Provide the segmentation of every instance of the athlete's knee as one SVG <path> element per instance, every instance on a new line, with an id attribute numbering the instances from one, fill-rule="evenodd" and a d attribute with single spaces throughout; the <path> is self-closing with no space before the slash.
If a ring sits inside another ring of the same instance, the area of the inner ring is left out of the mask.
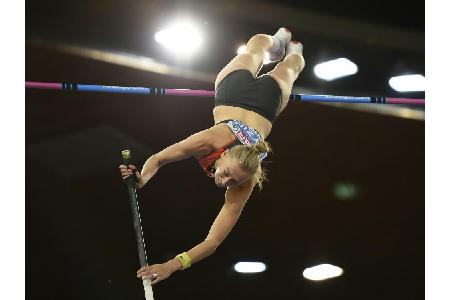
<path id="1" fill-rule="evenodd" d="M 265 42 L 266 42 L 271 39 L 269 35 L 265 34 L 257 34 L 253 36 L 252 36 L 248 42 L 247 44 L 250 43 L 255 43 L 260 42 L 258 43 Z"/>
<path id="2" fill-rule="evenodd" d="M 287 55 L 285 59 L 282 63 L 284 63 L 285 64 L 287 68 L 292 68 L 295 73 L 299 73 L 303 70 L 305 65 L 305 61 L 302 55 L 298 53 L 292 53 L 288 55 Z"/>
<path id="3" fill-rule="evenodd" d="M 247 43 L 247 49 L 252 47 L 256 47 L 267 48 L 271 46 L 272 40 L 270 36 L 265 34 L 257 34 L 253 36 L 252 37 Z"/>

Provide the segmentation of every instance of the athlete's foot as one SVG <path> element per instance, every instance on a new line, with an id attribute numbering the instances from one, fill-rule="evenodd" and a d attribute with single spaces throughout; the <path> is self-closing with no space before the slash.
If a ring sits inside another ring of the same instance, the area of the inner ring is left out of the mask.
<path id="1" fill-rule="evenodd" d="M 283 27 L 282 27 L 272 36 L 273 42 L 273 46 L 272 48 L 269 52 L 269 57 L 270 61 L 275 62 L 281 60 L 285 55 L 286 51 L 286 47 L 290 41 L 292 36 L 291 32 L 287 29 Z"/>
<path id="2" fill-rule="evenodd" d="M 303 46 L 300 42 L 296 41 L 290 41 L 287 47 L 287 50 L 286 55 L 288 55 L 292 53 L 297 53 L 301 55 L 302 55 L 303 50 Z"/>

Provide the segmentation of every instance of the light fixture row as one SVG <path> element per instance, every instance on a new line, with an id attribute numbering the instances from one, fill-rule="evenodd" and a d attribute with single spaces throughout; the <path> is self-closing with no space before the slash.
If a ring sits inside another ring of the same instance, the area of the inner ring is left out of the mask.
<path id="1" fill-rule="evenodd" d="M 315 281 L 319 281 L 328 279 L 340 276 L 343 274 L 343 269 L 337 266 L 329 264 L 321 264 L 319 265 L 313 266 L 305 269 L 302 274 L 304 278 Z M 262 262 L 254 262 L 247 261 L 243 262 L 239 262 L 234 265 L 234 270 L 239 273 L 249 274 L 260 273 L 266 271 L 267 269 L 266 265 Z"/>
<path id="2" fill-rule="evenodd" d="M 202 34 L 198 27 L 196 27 L 192 21 L 180 19 L 164 29 L 156 33 L 154 37 L 157 42 L 163 45 L 170 51 L 178 57 L 182 57 L 186 58 L 195 53 L 200 49 L 203 44 Z M 342 57 L 319 63 L 314 66 L 314 74 L 319 78 L 323 80 L 330 81 L 356 74 L 358 71 L 358 66 L 353 62 L 347 58 Z M 389 78 L 389 85 L 395 90 L 399 92 L 425 91 L 425 79 L 423 75 L 419 74 L 408 74 L 406 75 L 397 76 Z M 246 45 L 242 45 L 237 50 L 237 54 L 245 53 L 246 49 Z M 265 52 L 265 58 L 263 64 L 268 64 L 272 62 L 269 59 L 269 54 Z"/>

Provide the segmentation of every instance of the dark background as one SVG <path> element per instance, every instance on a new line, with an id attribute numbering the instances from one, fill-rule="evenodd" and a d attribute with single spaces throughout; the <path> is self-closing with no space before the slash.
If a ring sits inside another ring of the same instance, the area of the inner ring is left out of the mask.
<path id="1" fill-rule="evenodd" d="M 424 129 L 423 110 L 412 107 L 333 105 L 292 103 L 277 121 L 268 140 L 275 150 L 267 162 L 270 179 L 261 193 L 255 190 L 233 232 L 212 256 L 154 286 L 154 299 L 424 299 Z M 176 73 L 164 74 L 106 62 L 70 52 L 63 45 L 146 56 L 173 67 L 187 69 L 213 77 L 234 55 L 237 47 L 256 33 L 273 33 L 281 26 L 286 26 L 304 44 L 306 67 L 294 85 L 297 90 L 320 94 L 407 97 L 424 97 L 423 93 L 397 93 L 387 83 L 391 76 L 425 72 L 424 51 L 424 2 L 359 1 L 57 1 L 26 1 L 26 80 L 213 90 L 213 81 L 198 76 L 180 77 Z M 211 99 L 26 90 L 26 299 L 143 299 L 142 283 L 134 276 L 139 266 L 127 191 L 120 177 L 121 149 L 131 149 L 139 169 L 147 157 L 163 148 L 213 124 Z M 167 165 L 139 193 L 141 215 L 150 263 L 161 263 L 203 241 L 223 202 L 223 191 L 207 179 L 193 159 Z M 174 16 L 186 13 L 199 21 L 208 38 L 208 50 L 202 55 L 185 62 L 174 59 L 153 40 L 153 34 Z M 342 56 L 352 59 L 360 69 L 356 75 L 330 82 L 321 81 L 312 73 L 315 63 Z M 331 263 L 344 269 L 343 276 L 321 282 L 308 281 L 301 276 L 305 268 L 320 263 Z M 233 271 L 233 264 L 242 260 L 257 260 L 267 263 L 267 272 L 244 276 Z M 337 198 L 333 190 L 338 183 L 353 184 L 358 189 L 354 198 L 346 199 Z"/>

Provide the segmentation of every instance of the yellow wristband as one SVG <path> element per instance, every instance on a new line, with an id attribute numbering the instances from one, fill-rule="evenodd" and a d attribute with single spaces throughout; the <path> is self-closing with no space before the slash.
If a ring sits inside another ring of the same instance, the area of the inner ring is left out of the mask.
<path id="1" fill-rule="evenodd" d="M 182 266 L 182 270 L 183 270 L 190 267 L 191 265 L 191 259 L 187 252 L 184 252 L 180 254 L 175 257 L 181 262 Z"/>

